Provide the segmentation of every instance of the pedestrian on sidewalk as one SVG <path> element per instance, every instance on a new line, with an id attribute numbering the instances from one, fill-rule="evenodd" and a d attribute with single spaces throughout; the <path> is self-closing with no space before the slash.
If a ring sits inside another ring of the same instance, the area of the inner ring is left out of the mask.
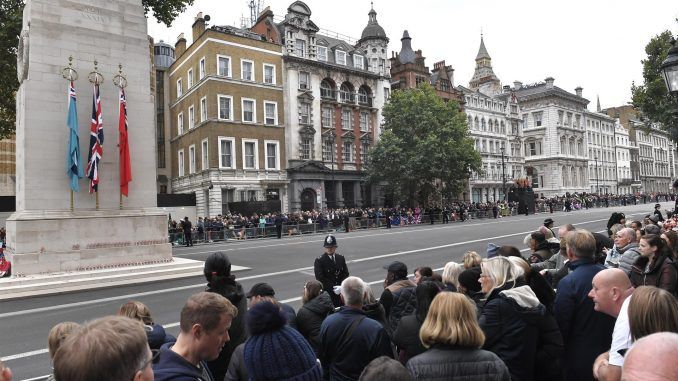
<path id="1" fill-rule="evenodd" d="M 181 224 L 183 229 L 185 245 L 188 247 L 193 246 L 192 233 L 192 223 L 190 222 L 188 217 L 186 216 L 182 222 Z"/>

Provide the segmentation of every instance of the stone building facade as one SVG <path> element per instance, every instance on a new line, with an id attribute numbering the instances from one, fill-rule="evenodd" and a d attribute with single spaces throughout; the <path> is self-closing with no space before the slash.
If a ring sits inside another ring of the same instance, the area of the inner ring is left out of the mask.
<path id="1" fill-rule="evenodd" d="M 617 194 L 629 194 L 633 193 L 632 186 L 631 158 L 629 132 L 621 123 L 619 119 L 615 119 L 614 131 L 617 179 Z"/>
<path id="2" fill-rule="evenodd" d="M 155 74 L 156 137 L 157 185 L 157 192 L 162 194 L 167 193 L 172 193 L 171 184 L 172 173 L 171 172 L 171 166 L 168 159 L 171 158 L 171 153 L 169 141 L 171 135 L 172 127 L 169 110 L 170 92 L 171 86 L 169 86 L 169 68 L 175 60 L 175 52 L 174 47 L 161 41 L 154 44 L 154 51 L 153 58 Z"/>
<path id="3" fill-rule="evenodd" d="M 468 87 L 458 86 L 465 98 L 464 109 L 467 117 L 470 134 L 474 140 L 476 149 L 481 155 L 483 169 L 482 173 L 473 173 L 469 180 L 469 193 L 473 202 L 487 202 L 504 200 L 508 188 L 514 179 L 524 177 L 524 168 L 525 161 L 522 143 L 523 122 L 515 92 L 508 86 L 502 88 L 499 78 L 494 74 L 489 53 L 488 53 L 482 36 L 476 60 L 476 68 Z"/>
<path id="4" fill-rule="evenodd" d="M 537 195 L 546 197 L 563 194 L 589 191 L 588 176 L 588 160 L 586 148 L 585 112 L 589 101 L 582 97 L 582 89 L 577 87 L 575 95 L 554 85 L 554 78 L 548 77 L 545 82 L 524 86 L 517 81 L 513 89 L 521 108 L 523 124 L 523 146 L 525 154 L 525 173 Z"/>
<path id="5" fill-rule="evenodd" d="M 285 212 L 288 204 L 287 195 L 285 127 L 285 104 L 283 96 L 283 47 L 279 44 L 268 41 L 266 37 L 249 31 L 227 26 L 216 26 L 206 29 L 205 20 L 200 12 L 193 23 L 193 41 L 188 48 L 182 32 L 175 46 L 176 61 L 169 67 L 169 114 L 172 127 L 170 135 L 172 176 L 171 185 L 173 193 L 196 193 L 197 215 L 212 216 L 229 212 L 231 203 L 258 201 L 270 201 Z"/>
<path id="6" fill-rule="evenodd" d="M 603 194 L 617 193 L 617 165 L 615 131 L 615 120 L 607 115 L 599 112 L 593 112 L 587 111 L 583 114 L 585 119 L 588 162 L 588 174 L 589 188 L 587 192 Z M 561 137 L 561 146 L 566 143 Z"/>
<path id="7" fill-rule="evenodd" d="M 388 62 L 386 56 L 388 38 L 376 18 L 377 14 L 372 8 L 368 14 L 368 22 L 359 40 L 341 39 L 325 35 L 311 19 L 311 10 L 304 2 L 296 1 L 289 6 L 282 22 L 274 23 L 272 11 L 265 11 L 251 30 L 267 31 L 267 38 L 282 45 L 283 79 L 283 95 L 285 107 L 285 138 L 288 163 L 287 169 L 289 206 L 292 211 L 326 208 L 359 207 L 380 204 L 384 201 L 376 187 L 367 187 L 363 181 L 363 167 L 369 150 L 379 136 L 379 129 L 382 121 L 381 110 L 390 91 Z"/>

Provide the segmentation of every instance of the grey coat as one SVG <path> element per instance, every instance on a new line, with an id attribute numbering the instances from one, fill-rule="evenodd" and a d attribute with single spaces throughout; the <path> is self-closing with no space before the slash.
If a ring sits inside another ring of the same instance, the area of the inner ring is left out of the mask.
<path id="1" fill-rule="evenodd" d="M 623 270 L 627 275 L 630 275 L 633 266 L 640 255 L 638 247 L 638 243 L 634 242 L 629 244 L 623 248 L 619 250 L 621 257 L 619 261 L 619 268 Z"/>
<path id="2" fill-rule="evenodd" d="M 440 344 L 436 344 L 429 350 L 410 359 L 406 365 L 415 380 L 440 381 L 454 380 L 477 381 L 507 381 L 511 380 L 510 374 L 507 367 L 498 356 L 491 352 L 482 349 L 464 348 Z"/>

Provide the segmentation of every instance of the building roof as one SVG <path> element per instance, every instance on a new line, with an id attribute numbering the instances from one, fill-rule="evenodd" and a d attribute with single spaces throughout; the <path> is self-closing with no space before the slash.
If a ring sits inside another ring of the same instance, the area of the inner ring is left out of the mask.
<path id="1" fill-rule="evenodd" d="M 520 100 L 525 100 L 531 98 L 536 98 L 546 96 L 559 96 L 586 105 L 590 102 L 585 98 L 570 93 L 563 89 L 553 85 L 549 86 L 545 83 L 539 83 L 537 84 L 524 86 L 519 89 L 515 90 L 516 97 Z"/>
<path id="2" fill-rule="evenodd" d="M 479 50 L 476 59 L 477 60 L 484 58 L 491 59 L 491 58 L 486 48 L 484 42 L 482 34 L 481 36 L 481 40 Z"/>
<path id="3" fill-rule="evenodd" d="M 363 29 L 360 41 L 367 39 L 383 39 L 389 41 L 384 30 L 378 23 L 376 19 L 377 12 L 372 8 L 368 14 L 369 18 L 367 26 Z"/>
<path id="4" fill-rule="evenodd" d="M 405 30 L 401 39 L 402 46 L 398 57 L 399 61 L 403 64 L 410 63 L 415 63 L 416 55 L 411 46 L 411 39 L 407 30 Z"/>

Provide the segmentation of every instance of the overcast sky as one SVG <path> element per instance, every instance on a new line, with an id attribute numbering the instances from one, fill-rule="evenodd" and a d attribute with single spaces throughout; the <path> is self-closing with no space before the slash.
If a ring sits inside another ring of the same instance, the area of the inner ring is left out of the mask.
<path id="1" fill-rule="evenodd" d="M 678 0 L 561 0 L 521 0 L 517 1 L 495 0 L 418 0 L 414 1 L 378 0 L 374 3 L 378 21 L 389 37 L 389 52 L 400 50 L 403 29 L 408 29 L 414 50 L 421 49 L 430 69 L 436 61 L 444 60 L 455 69 L 455 85 L 467 85 L 473 73 L 482 30 L 495 72 L 503 84 L 512 84 L 515 79 L 527 84 L 543 81 L 548 76 L 555 77 L 555 85 L 573 93 L 576 86 L 583 86 L 583 96 L 590 100 L 589 109 L 595 110 L 598 95 L 603 108 L 629 103 L 631 82 L 642 83 L 642 66 L 640 62 L 645 56 L 644 47 L 651 38 L 667 29 L 678 35 Z M 191 44 L 191 28 L 195 15 L 200 11 L 211 16 L 210 25 L 240 25 L 242 16 L 249 17 L 248 0 L 197 0 L 168 28 L 149 17 L 149 35 L 174 45 L 179 33 L 183 32 Z M 311 19 L 319 28 L 358 38 L 369 20 L 370 0 L 345 0 L 339 1 L 305 0 L 312 12 Z M 264 0 L 262 8 L 269 6 L 277 17 L 284 17 L 291 0 Z"/>

